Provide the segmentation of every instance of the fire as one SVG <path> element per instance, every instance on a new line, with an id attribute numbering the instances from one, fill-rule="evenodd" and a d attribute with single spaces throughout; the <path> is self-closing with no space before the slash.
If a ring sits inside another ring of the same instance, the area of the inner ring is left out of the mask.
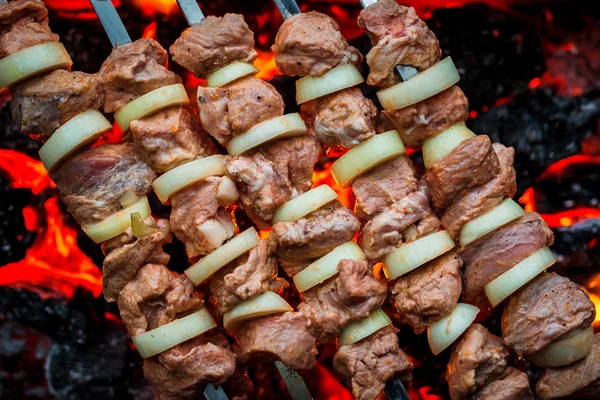
<path id="1" fill-rule="evenodd" d="M 593 323 L 593 325 L 596 331 L 600 331 L 600 273 L 592 277 L 586 285 L 586 290 L 590 297 L 590 298 L 595 305 L 596 311 L 596 317 Z"/>
<path id="2" fill-rule="evenodd" d="M 158 14 L 166 16 L 170 16 L 174 14 L 178 9 L 176 0 L 154 0 L 150 1 L 142 0 L 132 0 L 131 3 L 136 7 L 142 11 L 143 15 L 150 17 L 156 16 Z"/>
<path id="3" fill-rule="evenodd" d="M 26 188 L 30 189 L 34 195 L 37 195 L 46 189 L 55 187 L 54 183 L 50 179 L 41 161 L 33 159 L 23 154 L 13 150 L 2 149 L 0 152 L 0 169 L 7 173 L 13 188 Z"/>
<path id="4" fill-rule="evenodd" d="M 276 75 L 280 75 L 282 74 L 278 69 L 274 59 L 274 53 L 258 50 L 258 56 L 254 63 L 254 65 L 261 71 L 255 77 L 268 81 L 272 79 Z"/>
<path id="5" fill-rule="evenodd" d="M 313 174 L 313 179 L 314 183 L 313 188 L 325 184 L 329 185 L 333 189 L 338 193 L 338 200 L 346 207 L 352 209 L 354 208 L 355 199 L 351 187 L 343 187 L 336 182 L 331 173 L 331 165 L 333 161 L 325 163 L 324 168 L 319 170 L 315 170 Z"/>

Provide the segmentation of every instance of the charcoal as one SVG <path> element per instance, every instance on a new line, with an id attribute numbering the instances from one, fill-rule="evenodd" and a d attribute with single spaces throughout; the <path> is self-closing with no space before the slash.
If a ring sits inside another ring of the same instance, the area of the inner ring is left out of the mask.
<path id="1" fill-rule="evenodd" d="M 3 172 L 0 169 L 0 255 L 1 265 L 22 259 L 25 255 L 27 249 L 33 242 L 36 235 L 26 229 L 22 211 L 24 207 L 31 203 L 32 199 L 31 191 L 24 189 L 14 189 L 9 186 L 7 181 L 2 175 Z"/>

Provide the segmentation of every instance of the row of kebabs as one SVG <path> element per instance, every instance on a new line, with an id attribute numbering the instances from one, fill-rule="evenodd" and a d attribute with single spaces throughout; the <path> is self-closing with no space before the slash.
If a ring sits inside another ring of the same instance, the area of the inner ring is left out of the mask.
<path id="1" fill-rule="evenodd" d="M 423 146 L 427 165 L 427 138 L 440 137 L 444 146 L 432 146 L 428 173 L 419 181 L 394 132 L 376 136 L 377 109 L 358 89 L 347 88 L 313 98 L 335 87 L 361 59 L 360 54 L 345 42 L 333 20 L 319 13 L 305 13 L 284 22 L 274 47 L 279 68 L 289 75 L 309 76 L 299 85 L 303 116 L 312 135 L 280 140 L 241 155 L 226 157 L 222 172 L 187 186 L 181 176 L 206 169 L 216 148 L 184 107 L 174 106 L 130 123 L 132 144 L 98 146 L 61 161 L 51 172 L 70 211 L 84 227 L 99 223 L 147 195 L 156 174 L 163 173 L 163 200 L 172 202 L 171 226 L 191 257 L 208 255 L 219 249 L 231 249 L 236 228 L 229 206 L 237 201 L 260 229 L 273 226 L 269 240 L 262 240 L 245 255 L 235 260 L 211 276 L 209 285 L 219 313 L 233 312 L 236 305 L 252 299 L 254 310 L 261 309 L 257 295 L 279 290 L 288 284 L 276 276 L 278 260 L 290 275 L 303 270 L 294 280 L 303 287 L 304 301 L 297 312 L 286 312 L 285 301 L 267 298 L 260 313 L 242 310 L 227 319 L 238 340 L 237 355 L 243 363 L 276 358 L 295 369 L 312 368 L 316 342 L 333 340 L 349 322 L 360 320 L 381 306 L 388 286 L 374 277 L 369 266 L 385 258 L 393 300 L 404 319 L 419 333 L 454 310 L 461 292 L 461 261 L 446 238 L 462 238 L 461 227 L 514 194 L 513 152 L 482 137 L 465 137 L 465 129 L 449 127 L 466 119 L 468 104 L 459 88 L 452 86 L 434 96 L 385 113 L 410 148 Z M 138 98 L 180 80 L 164 67 L 166 52 L 153 40 L 144 39 L 116 48 L 96 76 L 58 70 L 13 87 L 13 115 L 24 131 L 33 134 L 52 132 L 87 109 L 102 106 L 105 112 L 118 111 Z M 138 223 L 105 243 L 105 297 L 118 301 L 123 318 L 133 337 L 180 319 L 203 307 L 189 280 L 166 271 L 167 256 L 160 246 L 170 240 L 169 222 L 148 216 L 144 224 Z M 441 58 L 436 38 L 411 10 L 384 0 L 362 12 L 360 23 L 373 37 L 375 46 L 366 58 L 371 68 L 369 83 L 394 84 L 394 65 L 409 64 L 425 71 Z M 283 115 L 282 99 L 269 84 L 252 77 L 239 77 L 222 88 L 198 88 L 200 126 L 228 149 L 233 138 L 248 147 L 247 132 L 258 126 L 253 135 L 265 135 L 264 124 Z M 590 325 L 594 310 L 582 290 L 560 277 L 545 274 L 528 285 L 534 293 L 514 302 L 513 343 L 534 339 L 537 350 L 522 351 L 504 336 L 521 355 L 535 352 L 570 331 Z M 163 398 L 196 394 L 204 382 L 244 381 L 224 336 L 205 334 L 145 360 L 145 373 Z M 553 236 L 537 215 L 529 213 L 463 247 L 465 298 L 480 301 L 485 285 L 550 243 Z M 239 71 L 255 58 L 253 35 L 240 16 L 229 14 L 222 18 L 211 17 L 187 31 L 171 48 L 174 60 L 210 82 L 216 72 L 233 65 Z M 486 356 L 494 344 L 507 354 L 502 342 L 475 324 L 457 346 L 447 373 L 453 399 L 498 394 L 497 382 L 515 378 L 531 394 L 525 374 L 507 366 L 507 357 Z M 408 373 L 413 365 L 398 348 L 396 335 L 388 326 L 359 341 L 340 348 L 335 363 L 340 372 L 351 377 L 354 394 L 361 398 L 376 398 L 391 375 Z M 324 193 L 308 192 L 322 207 L 302 211 L 302 194 L 312 187 L 312 170 L 322 151 L 315 137 L 329 146 L 356 147 L 334 169 L 339 180 L 352 184 L 357 200 L 357 213 L 364 226 L 359 242 L 369 262 L 348 243 L 360 227 L 358 218 Z M 36 44 L 53 43 L 57 37 L 26 33 L 48 31 L 45 11 L 36 0 L 10 2 L 2 37 L 20 37 L 21 47 L 13 39 L 2 57 Z M 428 259 L 403 264 L 396 249 L 409 249 L 408 243 L 415 243 L 414 254 L 430 253 Z M 330 260 L 305 266 L 345 244 L 340 264 Z M 548 324 L 548 306 L 555 325 L 546 340 L 539 342 L 540 324 Z M 536 318 L 525 327 L 540 299 L 546 300 L 544 319 Z M 429 239 L 428 249 L 444 238 L 447 251 L 424 251 L 420 239 Z M 192 271 L 221 268 L 206 256 Z M 478 337 L 482 338 L 476 352 L 464 351 Z M 433 210 L 441 212 L 441 223 L 449 233 L 437 233 L 440 223 Z M 369 162 L 368 153 L 392 149 Z M 235 321 L 275 313 L 237 326 Z M 488 362 L 487 374 L 469 378 Z M 548 296 L 558 286 L 565 299 Z M 277 210 L 293 197 L 287 212 Z M 400 271 L 426 264 L 404 275 Z M 480 357 L 466 364 L 462 357 Z M 514 296 L 506 309 L 509 319 Z M 311 77 L 323 77 L 322 81 L 310 82 Z"/>

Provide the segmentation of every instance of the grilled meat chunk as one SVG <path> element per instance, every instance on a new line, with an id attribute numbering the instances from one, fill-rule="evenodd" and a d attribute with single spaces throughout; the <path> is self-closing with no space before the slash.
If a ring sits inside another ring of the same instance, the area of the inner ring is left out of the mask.
<path id="1" fill-rule="evenodd" d="M 422 333 L 433 323 L 451 312 L 455 307 L 460 296 L 462 287 L 460 271 L 462 264 L 460 257 L 455 252 L 451 251 L 434 260 L 398 278 L 391 283 L 390 294 L 402 320 L 412 326 L 416 334 Z"/>
<path id="2" fill-rule="evenodd" d="M 165 67 L 167 60 L 167 52 L 155 40 L 148 38 L 142 38 L 134 42 L 116 47 L 102 65 L 99 72 L 105 88 L 105 99 L 103 107 L 104 112 L 109 113 L 115 112 L 130 102 L 147 93 L 164 86 L 180 83 L 181 79 L 174 73 L 170 71 Z"/>
<path id="3" fill-rule="evenodd" d="M 266 291 L 279 292 L 289 285 L 286 281 L 277 277 L 278 267 L 277 259 L 272 254 L 272 250 L 268 240 L 264 239 L 247 253 L 215 273 L 210 280 L 210 291 L 215 301 L 217 308 L 221 314 L 227 313 L 237 304 L 253 297 Z"/>
<path id="4" fill-rule="evenodd" d="M 275 254 L 286 261 L 297 263 L 314 259 L 324 256 L 336 247 L 351 240 L 356 232 L 360 229 L 360 223 L 351 211 L 343 206 L 339 201 L 335 200 L 317 210 L 294 222 L 279 222 L 274 225 L 269 237 L 275 245 Z"/>
<path id="5" fill-rule="evenodd" d="M 167 265 L 171 256 L 163 251 L 162 246 L 171 242 L 172 238 L 169 221 L 165 219 L 154 220 L 151 216 L 144 222 L 149 226 L 155 229 L 154 233 L 140 238 L 135 237 L 130 227 L 124 233 L 104 243 L 103 250 L 105 257 L 102 270 L 103 274 L 103 292 L 105 299 L 109 302 L 117 301 L 120 291 L 136 276 L 138 269 L 147 264 L 156 264 Z"/>
<path id="6" fill-rule="evenodd" d="M 133 121 L 130 126 L 133 140 L 137 150 L 151 168 L 158 173 L 163 173 L 178 166 L 195 159 L 209 156 L 217 153 L 216 146 L 201 128 L 197 120 L 189 111 L 182 107 L 171 107 L 147 118 Z"/>
<path id="7" fill-rule="evenodd" d="M 14 0 L 0 7 L 0 59 L 12 54 L 33 46 L 45 43 L 58 41 L 59 37 L 51 31 L 48 25 L 48 12 L 42 0 Z"/>
<path id="8" fill-rule="evenodd" d="M 448 89 L 436 95 L 417 103 L 391 112 L 383 111 L 384 115 L 391 120 L 398 131 L 405 145 L 410 148 L 420 148 L 426 140 L 437 135 L 456 123 L 466 121 L 468 117 L 469 109 L 468 100 L 462 91 L 458 86 L 453 86 Z"/>
<path id="9" fill-rule="evenodd" d="M 174 61 L 192 72 L 197 76 L 203 78 L 235 61 L 253 62 L 257 58 L 257 53 L 254 49 L 254 35 L 246 23 L 242 15 L 227 13 L 222 17 L 208 16 L 199 24 L 185 30 L 169 49 Z"/>
<path id="10" fill-rule="evenodd" d="M 419 189 L 405 196 L 371 219 L 364 226 L 358 241 L 368 259 L 372 261 L 379 261 L 386 255 L 395 249 L 426 235 L 437 231 L 440 226 L 440 221 L 430 207 L 429 200 L 429 194 L 427 186 L 421 181 Z"/>
<path id="11" fill-rule="evenodd" d="M 560 336 L 579 327 L 589 327 L 594 320 L 596 314 L 594 305 L 585 291 L 578 285 L 566 278 L 553 273 L 543 273 L 509 298 L 507 306 L 505 306 L 502 321 L 502 331 L 504 339 L 519 355 L 524 356 L 533 354 L 541 350 L 550 344 Z"/>
<path id="12" fill-rule="evenodd" d="M 354 64 L 359 66 L 362 61 L 362 57 L 358 51 L 348 44 L 340 32 L 338 24 L 330 17 L 324 14 L 313 11 L 299 14 L 285 20 L 278 31 L 272 50 L 275 54 L 275 61 L 278 67 L 285 75 L 294 76 L 321 76 L 335 66 L 342 64 Z"/>
<path id="13" fill-rule="evenodd" d="M 259 318 L 247 322 L 235 332 L 238 342 L 236 352 L 242 363 L 247 364 L 266 364 L 278 360 L 290 368 L 298 370 L 309 369 L 315 367 L 317 350 L 314 337 L 308 331 L 306 318 L 302 313 L 294 312 L 285 312 L 287 313 Z"/>
<path id="14" fill-rule="evenodd" d="M 396 375 L 400 377 L 405 387 L 409 388 L 412 381 L 412 375 L 413 365 L 408 356 L 399 348 L 397 335 L 391 326 L 387 326 L 364 339 L 354 344 L 340 347 L 334 358 L 334 369 L 346 378 L 351 386 L 353 395 L 360 400 L 375 400 L 382 392 L 387 381 Z"/>
<path id="15" fill-rule="evenodd" d="M 394 203 L 416 190 L 418 182 L 410 159 L 406 156 L 399 156 L 376 167 L 360 176 L 353 182 L 352 187 L 356 200 L 355 212 L 362 221 L 366 221 L 378 214 L 382 212 Z"/>
<path id="16" fill-rule="evenodd" d="M 512 367 L 508 367 L 504 376 L 501 378 L 490 383 L 476 393 L 472 397 L 473 400 L 505 400 L 509 399 L 522 400 L 533 400 L 534 398 L 530 385 L 528 375 L 524 372 Z"/>
<path id="17" fill-rule="evenodd" d="M 466 300 L 482 308 L 487 308 L 487 300 L 483 287 L 526 258 L 543 248 L 552 244 L 554 240 L 553 233 L 538 213 L 529 212 L 511 223 L 495 230 L 482 238 L 470 243 L 461 250 L 461 254 L 464 264 L 463 274 L 464 296 Z"/>
<path id="18" fill-rule="evenodd" d="M 386 86 L 393 80 L 393 76 L 396 65 L 410 65 L 420 70 L 427 69 L 441 59 L 441 50 L 436 36 L 418 16 L 413 8 L 401 6 L 394 0 L 381 0 L 361 11 L 358 21 L 359 26 L 366 31 L 372 42 L 373 46 L 367 55 L 367 60 L 370 70 L 367 82 L 369 85 Z"/>
<path id="19" fill-rule="evenodd" d="M 577 399 L 595 399 L 600 398 L 600 335 L 596 334 L 594 338 L 594 344 L 591 350 L 585 358 L 581 360 L 566 366 L 558 368 L 546 368 L 536 386 L 536 391 L 538 395 L 542 400 L 546 400 L 562 398 Z"/>
<path id="20" fill-rule="evenodd" d="M 339 146 L 352 147 L 370 138 L 375 135 L 375 127 L 377 116 L 377 109 L 372 101 L 366 98 L 358 88 L 352 88 L 334 93 L 302 104 L 301 109 L 301 114 L 308 127 L 311 134 L 317 137 L 321 143 L 331 147 Z"/>
<path id="21" fill-rule="evenodd" d="M 432 193 L 432 203 L 437 211 L 443 210 L 471 188 L 482 185 L 495 177 L 500 170 L 498 158 L 489 137 L 481 135 L 463 141 L 448 155 L 436 163 L 425 173 L 424 178 L 428 184 Z"/>
<path id="22" fill-rule="evenodd" d="M 460 231 L 466 223 L 490 210 L 501 203 L 507 197 L 512 198 L 516 192 L 516 173 L 513 166 L 514 162 L 514 150 L 512 147 L 508 148 L 497 142 L 492 145 L 499 162 L 500 170 L 498 174 L 486 183 L 470 190 L 458 198 L 450 205 L 445 210 L 441 218 L 442 224 L 448 231 L 451 237 L 456 240 L 459 236 Z"/>
<path id="23" fill-rule="evenodd" d="M 203 128 L 220 143 L 224 146 L 234 136 L 244 133 L 259 123 L 283 115 L 284 104 L 281 96 L 272 85 L 258 78 L 249 77 L 234 82 L 226 87 L 219 88 L 199 87 L 197 91 L 200 120 Z"/>
<path id="24" fill-rule="evenodd" d="M 62 125 L 77 115 L 89 109 L 98 109 L 104 101 L 103 87 L 99 76 L 95 74 L 88 74 L 81 72 L 71 72 L 64 70 L 56 70 L 51 73 L 28 80 L 20 84 L 13 89 L 11 103 L 12 116 L 20 130 L 33 136 L 43 139 L 47 139 Z"/>
<path id="25" fill-rule="evenodd" d="M 317 341 L 323 343 L 331 341 L 338 337 L 342 330 L 348 323 L 366 318 L 372 310 L 381 306 L 387 296 L 387 281 L 377 279 L 366 261 L 341 260 L 337 267 L 339 274 L 322 284 L 303 293 L 304 301 L 298 307 L 298 311 L 304 314 L 308 321 L 308 328 Z"/>
<path id="26" fill-rule="evenodd" d="M 189 258 L 208 254 L 220 247 L 224 242 L 233 237 L 236 232 L 232 211 L 226 208 L 238 201 L 238 193 L 234 183 L 227 177 L 212 176 L 191 185 L 175 193 L 171 198 L 172 209 L 171 214 L 171 227 L 175 236 L 185 244 L 187 254 Z"/>
<path id="27" fill-rule="evenodd" d="M 150 192 L 152 182 L 156 177 L 154 173 L 136 152 L 133 144 L 126 143 L 115 145 L 109 144 L 90 148 L 66 160 L 49 174 L 58 187 L 61 193 L 61 197 L 67 208 L 80 225 L 86 225 L 100 221 L 123 208 L 119 202 L 119 198 L 126 194 L 134 194 L 139 197 L 143 197 Z"/>

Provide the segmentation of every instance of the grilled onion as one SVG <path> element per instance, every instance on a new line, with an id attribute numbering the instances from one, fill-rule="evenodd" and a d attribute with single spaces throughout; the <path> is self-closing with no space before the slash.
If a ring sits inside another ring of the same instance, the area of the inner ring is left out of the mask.
<path id="1" fill-rule="evenodd" d="M 508 297 L 556 262 L 552 252 L 547 246 L 538 251 L 517 264 L 509 270 L 505 272 L 484 287 L 485 292 L 492 306 L 495 307 Z"/>
<path id="2" fill-rule="evenodd" d="M 587 356 L 591 349 L 594 343 L 594 330 L 591 325 L 586 328 L 577 328 L 561 336 L 554 342 L 535 354 L 528 357 L 530 361 L 540 367 L 550 367 L 554 368 L 568 365 L 581 359 Z"/>
<path id="3" fill-rule="evenodd" d="M 225 174 L 224 157 L 221 155 L 214 155 L 186 163 L 175 168 L 165 173 L 156 179 L 152 184 L 155 192 L 160 201 L 164 204 L 168 204 L 171 196 L 178 191 L 201 180 L 211 176 L 221 176 Z"/>
<path id="4" fill-rule="evenodd" d="M 474 133 L 465 126 L 464 122 L 460 122 L 453 125 L 449 128 L 436 136 L 428 139 L 424 142 L 422 150 L 424 163 L 427 169 L 431 168 L 434 164 L 441 160 L 449 154 L 463 141 L 476 136 Z"/>
<path id="5" fill-rule="evenodd" d="M 200 284 L 221 268 L 247 252 L 260 243 L 260 237 L 253 226 L 242 233 L 234 237 L 228 242 L 203 258 L 187 269 L 185 273 L 190 280 L 196 285 Z"/>
<path id="6" fill-rule="evenodd" d="M 239 324 L 247 320 L 253 319 L 270 315 L 283 313 L 294 310 L 285 300 L 275 293 L 267 291 L 241 303 L 236 304 L 230 312 L 226 313 L 223 317 L 223 325 L 227 331 L 234 331 Z"/>
<path id="7" fill-rule="evenodd" d="M 346 64 L 334 68 L 330 70 L 323 75 L 319 77 L 306 76 L 296 81 L 296 96 L 297 104 L 301 104 L 306 102 L 362 83 L 364 79 L 359 70 L 352 64 Z"/>
<path id="8" fill-rule="evenodd" d="M 90 225 L 82 226 L 82 230 L 97 244 L 117 236 L 121 234 L 131 226 L 131 214 L 138 213 L 143 221 L 151 215 L 151 210 L 146 195 L 131 206 L 123 209 L 101 221 Z"/>
<path id="9" fill-rule="evenodd" d="M 0 88 L 8 88 L 26 79 L 52 70 L 64 68 L 70 68 L 72 62 L 69 54 L 61 42 L 49 42 L 26 48 L 1 59 L 0 60 Z"/>
<path id="10" fill-rule="evenodd" d="M 518 218 L 524 214 L 523 210 L 516 202 L 509 198 L 508 198 L 491 210 L 475 218 L 464 225 L 460 232 L 460 242 L 461 246 L 465 246 L 470 243 L 501 227 Z"/>
<path id="11" fill-rule="evenodd" d="M 374 136 L 366 141 L 359 144 L 343 155 L 336 161 L 332 164 L 331 169 L 332 174 L 336 181 L 341 185 L 347 185 L 362 174 L 381 164 L 401 155 L 406 154 L 406 149 L 397 131 L 392 130 Z"/>
<path id="12" fill-rule="evenodd" d="M 337 267 L 339 262 L 344 259 L 349 259 L 359 261 L 366 258 L 360 247 L 355 243 L 351 241 L 343 244 L 337 247 L 329 253 L 311 264 L 293 277 L 296 288 L 299 292 L 303 292 L 317 285 L 334 276 L 338 273 Z"/>
<path id="13" fill-rule="evenodd" d="M 384 271 L 389 280 L 393 280 L 442 255 L 452 249 L 455 245 L 449 234 L 444 230 L 429 235 L 407 244 L 393 251 L 386 256 L 384 262 Z"/>
<path id="14" fill-rule="evenodd" d="M 338 339 L 338 343 L 340 346 L 351 345 L 367 337 L 381 329 L 391 324 L 392 322 L 385 312 L 380 308 L 374 309 L 367 318 L 360 321 L 351 323 L 343 329 Z"/>
<path id="15" fill-rule="evenodd" d="M 238 62 L 234 62 L 214 72 L 207 77 L 207 87 L 218 87 L 226 85 L 238 79 L 251 75 L 255 75 L 259 70 L 253 64 L 239 61 Z"/>
<path id="16" fill-rule="evenodd" d="M 429 345 L 434 355 L 437 355 L 449 346 L 463 334 L 468 328 L 472 324 L 480 310 L 476 307 L 472 305 L 463 303 L 458 303 L 453 311 L 448 315 L 432 324 L 428 329 L 427 333 Z"/>
<path id="17" fill-rule="evenodd" d="M 61 161 L 75 151 L 95 141 L 104 133 L 113 127 L 110 123 L 99 111 L 90 109 L 74 117 L 58 128 L 42 147 L 39 152 L 41 160 L 48 172 Z"/>
<path id="18" fill-rule="evenodd" d="M 460 77 L 451 58 L 447 57 L 428 69 L 418 74 L 407 81 L 399 83 L 391 87 L 381 90 L 377 94 L 378 98 L 383 108 L 389 112 L 414 104 L 433 96 L 449 88 L 459 81 Z"/>
<path id="19" fill-rule="evenodd" d="M 268 142 L 294 136 L 298 136 L 307 133 L 306 125 L 298 113 L 292 113 L 265 121 L 256 125 L 246 132 L 231 139 L 226 146 L 230 155 L 238 155 Z"/>
<path id="20" fill-rule="evenodd" d="M 327 185 L 322 185 L 312 189 L 307 192 L 292 199 L 279 207 L 275 212 L 273 218 L 273 224 L 281 221 L 288 222 L 293 222 L 305 216 L 337 198 L 337 193 Z"/>
<path id="21" fill-rule="evenodd" d="M 139 335 L 132 337 L 132 340 L 140 354 L 144 359 L 158 354 L 199 335 L 215 327 L 216 323 L 210 314 L 205 308 L 199 311 Z"/>
<path id="22" fill-rule="evenodd" d="M 116 121 L 123 132 L 129 131 L 131 121 L 142 119 L 152 115 L 165 108 L 178 105 L 188 104 L 189 100 L 185 88 L 182 84 L 173 84 L 156 89 L 137 98 L 121 108 L 114 115 Z"/>

